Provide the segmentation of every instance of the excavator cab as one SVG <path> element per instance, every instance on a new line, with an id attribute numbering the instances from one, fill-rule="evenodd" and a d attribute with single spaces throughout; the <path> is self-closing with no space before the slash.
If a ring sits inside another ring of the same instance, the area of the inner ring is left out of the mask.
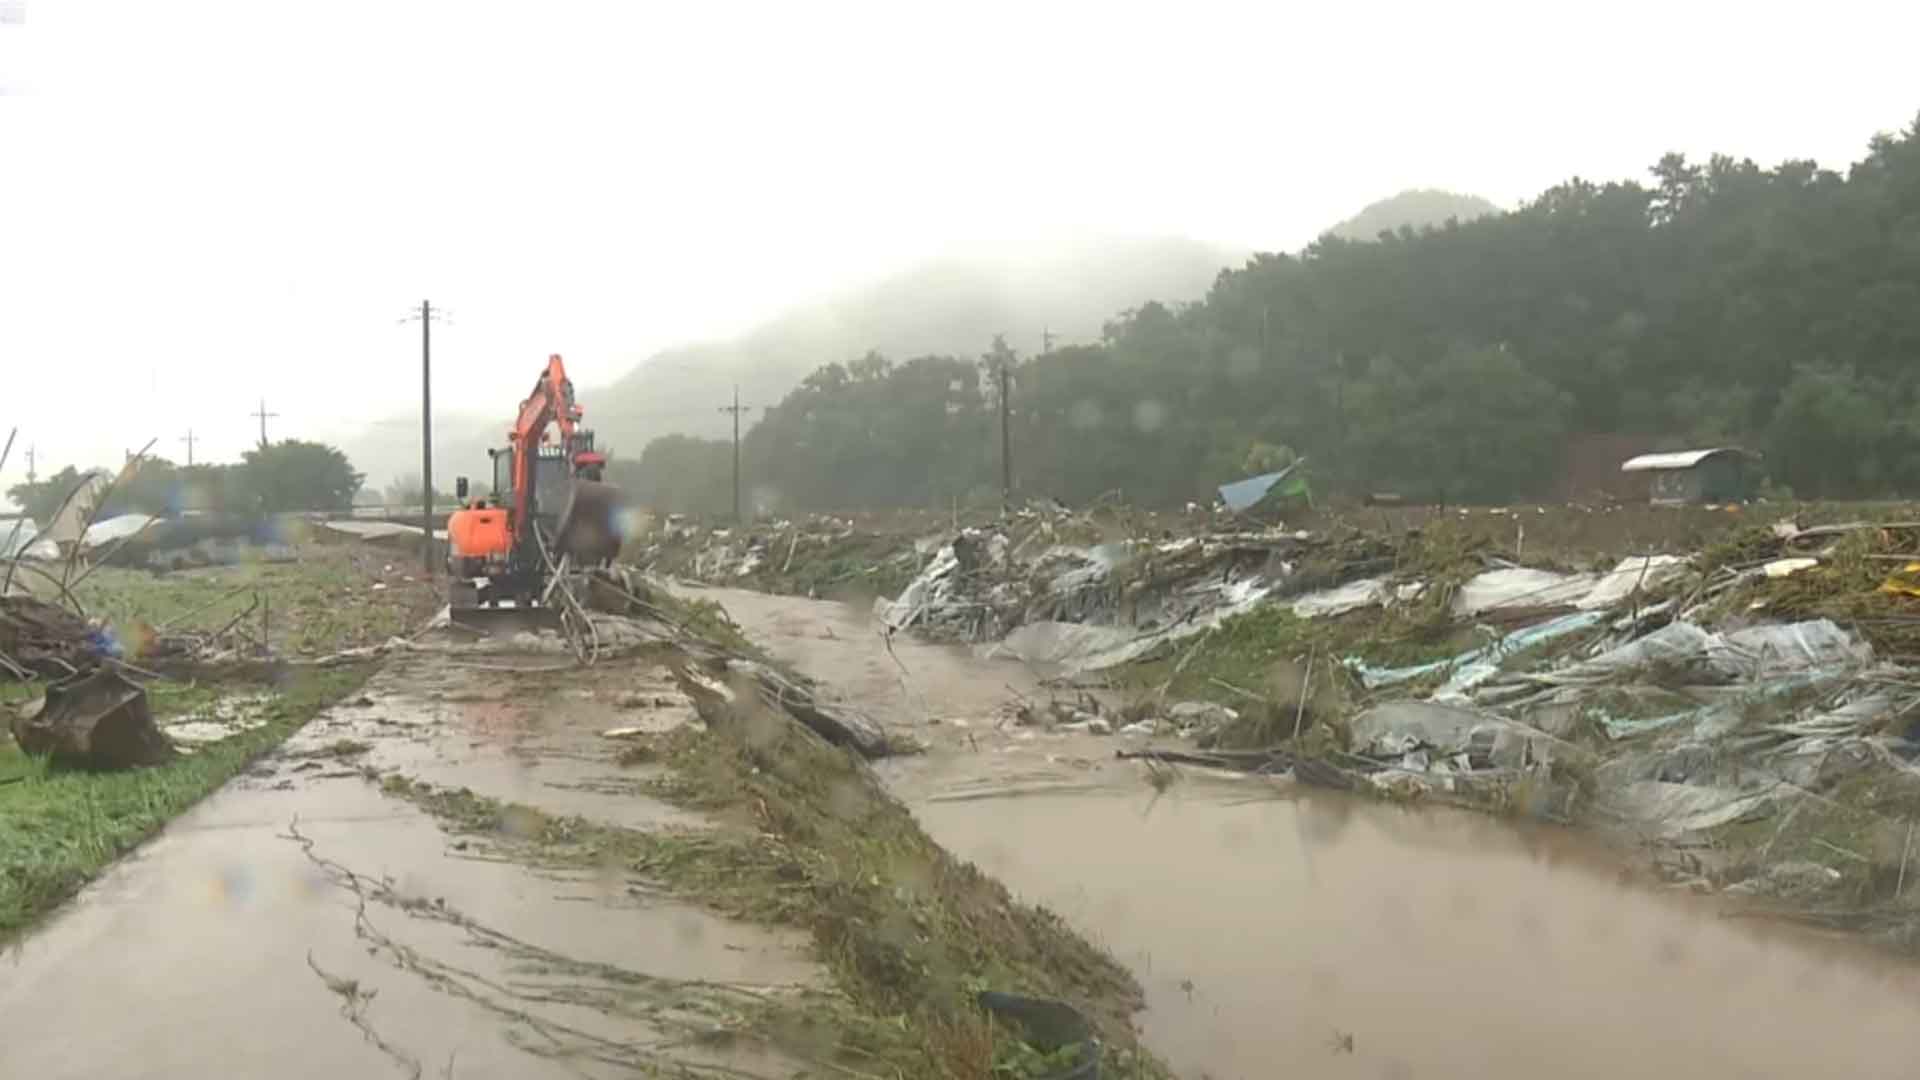
<path id="1" fill-rule="evenodd" d="M 548 584 L 557 569 L 584 570 L 604 566 L 618 553 L 623 492 L 602 480 L 606 457 L 594 449 L 592 432 L 575 424 L 583 412 L 572 398 L 572 386 L 555 355 L 524 403 L 506 448 L 491 450 L 493 482 L 490 504 L 466 504 L 464 477 L 459 485 L 463 507 L 449 518 L 449 605 L 454 617 L 482 610 L 541 610 Z M 548 427 L 559 426 L 559 440 L 549 442 Z"/>

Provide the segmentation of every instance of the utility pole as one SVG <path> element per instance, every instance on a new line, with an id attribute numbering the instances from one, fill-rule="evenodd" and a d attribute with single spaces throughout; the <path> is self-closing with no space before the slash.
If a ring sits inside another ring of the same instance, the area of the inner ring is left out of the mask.
<path id="1" fill-rule="evenodd" d="M 262 397 L 257 413 L 251 414 L 259 419 L 260 429 L 260 447 L 263 451 L 268 448 L 269 444 L 267 432 L 267 420 L 271 418 L 278 418 L 279 414 L 267 412 L 265 401 Z"/>
<path id="2" fill-rule="evenodd" d="M 1010 356 L 1002 356 L 998 366 L 1000 421 L 1001 420 L 1003 513 L 1011 508 L 1012 472 L 1010 430 Z"/>
<path id="3" fill-rule="evenodd" d="M 430 577 L 435 573 L 433 535 L 434 491 L 432 475 L 430 328 L 433 322 L 446 320 L 446 312 L 433 310 L 430 301 L 423 300 L 417 312 L 400 321 L 419 320 L 422 331 L 422 373 L 423 519 L 423 561 L 426 574 Z"/>
<path id="4" fill-rule="evenodd" d="M 1043 342 L 1042 355 L 1049 354 L 1052 350 L 1052 345 L 1054 337 L 1048 328 L 1043 327 L 1042 342 Z"/>
<path id="5" fill-rule="evenodd" d="M 733 388 L 732 405 L 720 407 L 719 412 L 732 414 L 733 435 L 732 478 L 733 511 L 736 525 L 744 524 L 741 489 L 740 448 L 740 414 L 749 407 L 740 405 L 737 383 Z"/>
<path id="6" fill-rule="evenodd" d="M 26 449 L 27 469 L 27 481 L 30 486 L 37 482 L 36 465 L 37 449 L 33 444 Z"/>
<path id="7" fill-rule="evenodd" d="M 186 463 L 188 468 L 194 467 L 194 456 L 195 434 L 190 427 L 186 434 L 182 437 L 182 441 L 186 444 L 187 450 L 187 459 Z"/>

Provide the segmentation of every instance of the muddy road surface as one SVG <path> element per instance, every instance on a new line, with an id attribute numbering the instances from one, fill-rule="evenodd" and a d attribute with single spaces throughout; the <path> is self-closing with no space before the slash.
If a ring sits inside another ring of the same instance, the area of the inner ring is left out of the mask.
<path id="1" fill-rule="evenodd" d="M 926 756 L 881 764 L 883 773 L 937 841 L 1062 915 L 1133 968 L 1147 990 L 1146 1041 L 1184 1076 L 1234 1080 L 1287 1076 L 1382 1078 L 1686 1077 L 1690 1080 L 1914 1075 L 1909 1034 L 1920 1019 L 1920 972 L 1852 946 L 1742 917 L 1722 904 L 1625 880 L 1618 856 L 1570 831 L 1527 827 L 1459 811 L 1419 811 L 1190 770 L 1163 792 L 1150 787 L 1132 764 L 1112 759 L 1121 737 L 1054 736 L 1000 726 L 1012 698 L 1045 698 L 1033 672 L 957 648 L 881 638 L 858 611 L 822 601 L 702 588 L 726 607 L 750 638 L 931 747 Z"/>
<path id="2" fill-rule="evenodd" d="M 47 925 L 0 956 L 0 1021 L 7 1075 L 49 1080 L 113 1077 L 634 1077 L 690 1066 L 733 1076 L 789 1077 L 801 1064 L 772 1051 L 708 1037 L 724 1018 L 821 981 L 803 935 L 741 925 L 666 898 L 622 868 L 530 864 L 443 831 L 440 820 L 369 775 L 407 775 L 438 792 L 457 791 L 630 827 L 703 828 L 704 822 L 647 798 L 637 786 L 645 771 L 616 766 L 608 729 L 694 720 L 667 672 L 641 660 L 607 662 L 581 673 L 557 673 L 554 657 L 464 659 L 412 654 L 393 661 L 358 696 L 324 714 L 252 771 L 210 798 L 94 883 Z"/>

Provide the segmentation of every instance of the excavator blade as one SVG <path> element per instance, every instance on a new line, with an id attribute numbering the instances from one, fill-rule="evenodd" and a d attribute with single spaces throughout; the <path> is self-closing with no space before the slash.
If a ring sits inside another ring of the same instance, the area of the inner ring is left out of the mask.
<path id="1" fill-rule="evenodd" d="M 574 567 L 585 569 L 603 566 L 618 555 L 622 541 L 622 516 L 626 505 L 623 491 L 618 486 L 604 482 L 576 479 L 558 523 L 555 556 L 567 555 Z"/>

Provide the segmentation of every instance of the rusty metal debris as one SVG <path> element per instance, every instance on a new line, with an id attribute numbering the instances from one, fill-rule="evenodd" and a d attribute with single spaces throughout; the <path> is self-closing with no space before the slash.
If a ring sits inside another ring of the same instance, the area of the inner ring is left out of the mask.
<path id="1" fill-rule="evenodd" d="M 20 749 L 28 754 L 47 757 L 54 768 L 110 770 L 165 763 L 177 754 L 169 738 L 157 727 L 149 710 L 145 689 L 127 678 L 117 666 L 106 665 L 86 674 L 49 684 L 42 708 L 32 717 L 15 717 L 11 731 Z"/>

